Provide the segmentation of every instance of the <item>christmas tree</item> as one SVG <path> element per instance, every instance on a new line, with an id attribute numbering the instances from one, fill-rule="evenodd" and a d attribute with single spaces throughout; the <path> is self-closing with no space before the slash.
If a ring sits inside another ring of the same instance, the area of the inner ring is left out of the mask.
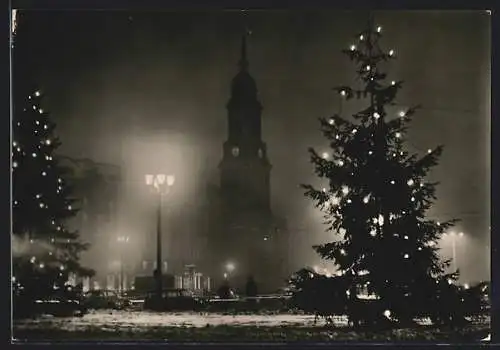
<path id="1" fill-rule="evenodd" d="M 13 47 L 14 62 L 12 137 L 12 182 L 13 186 L 12 211 L 13 288 L 15 296 L 23 296 L 33 300 L 48 297 L 72 288 L 67 281 L 71 275 L 91 275 L 92 271 L 81 267 L 79 263 L 79 254 L 88 247 L 81 242 L 77 232 L 69 230 L 65 223 L 76 214 L 75 200 L 71 195 L 71 188 L 65 179 L 66 170 L 57 163 L 53 152 L 61 145 L 55 133 L 55 124 L 50 120 L 49 115 L 42 107 L 43 92 L 30 86 L 31 77 L 26 74 L 30 69 L 23 70 L 24 64 L 15 65 L 20 61 Z"/>
<path id="2" fill-rule="evenodd" d="M 452 307 L 439 302 L 439 298 L 448 297 L 459 272 L 445 273 L 451 261 L 441 261 L 438 255 L 438 242 L 445 231 L 457 221 L 438 222 L 425 217 L 435 198 L 436 183 L 425 181 L 430 169 L 436 165 L 443 150 L 442 145 L 430 150 L 424 155 L 413 154 L 405 148 L 405 137 L 408 125 L 418 108 L 414 107 L 398 111 L 394 110 L 397 93 L 402 87 L 403 81 L 390 80 L 382 68 L 396 57 L 394 49 L 383 50 L 379 44 L 382 34 L 382 28 L 371 25 L 357 35 L 357 42 L 343 51 L 356 66 L 356 73 L 359 86 L 341 86 L 334 89 L 344 101 L 354 100 L 362 106 L 360 111 L 347 118 L 337 115 L 320 119 L 321 129 L 331 148 L 329 152 L 318 153 L 313 149 L 309 149 L 316 174 L 324 181 L 325 188 L 319 189 L 311 185 L 303 185 L 307 197 L 311 198 L 324 213 L 326 228 L 338 236 L 335 241 L 313 247 L 322 258 L 332 260 L 338 269 L 338 275 L 347 280 L 345 293 L 351 298 L 351 315 L 360 290 L 366 290 L 375 296 L 386 311 L 385 315 L 401 322 L 409 322 L 426 308 L 436 307 L 434 320 L 449 320 L 453 315 Z"/>

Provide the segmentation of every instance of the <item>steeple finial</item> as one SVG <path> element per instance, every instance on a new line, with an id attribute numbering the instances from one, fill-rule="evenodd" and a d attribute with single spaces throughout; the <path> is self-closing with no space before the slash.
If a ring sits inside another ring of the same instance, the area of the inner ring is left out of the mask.
<path id="1" fill-rule="evenodd" d="M 244 26 L 244 32 L 242 36 L 241 49 L 241 55 L 239 63 L 240 69 L 242 71 L 247 71 L 248 69 L 249 63 L 247 57 L 247 38 L 251 33 L 251 32 L 248 27 L 248 24 L 246 18 L 246 10 L 242 10 L 243 14 Z"/>

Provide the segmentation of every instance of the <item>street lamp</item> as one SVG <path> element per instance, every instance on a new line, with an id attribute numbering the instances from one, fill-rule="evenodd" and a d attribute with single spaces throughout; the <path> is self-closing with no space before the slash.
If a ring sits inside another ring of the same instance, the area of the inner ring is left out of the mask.
<path id="1" fill-rule="evenodd" d="M 162 251 L 161 228 L 162 197 L 164 192 L 168 192 L 173 185 L 175 181 L 175 177 L 173 175 L 157 174 L 153 175 L 148 173 L 145 177 L 146 185 L 151 186 L 158 195 L 157 222 L 157 266 L 155 278 L 156 278 L 157 298 L 161 299 L 163 290 L 162 285 Z"/>
<path id="2" fill-rule="evenodd" d="M 127 236 L 119 236 L 117 239 L 118 243 L 122 244 L 121 245 L 120 250 L 120 284 L 119 288 L 122 295 L 123 297 L 125 287 L 124 282 L 124 252 L 125 248 L 124 244 L 128 243 L 129 241 L 129 237 Z"/>
<path id="3" fill-rule="evenodd" d="M 226 271 L 224 274 L 224 277 L 226 280 L 235 269 L 235 265 L 233 263 L 229 262 L 225 265 Z"/>
<path id="4" fill-rule="evenodd" d="M 462 238 L 464 235 L 464 233 L 462 232 L 457 233 L 453 231 L 448 234 L 446 233 L 443 235 L 451 237 L 452 247 L 452 258 L 454 271 L 458 270 L 457 269 L 457 261 L 456 248 L 457 238 Z"/>

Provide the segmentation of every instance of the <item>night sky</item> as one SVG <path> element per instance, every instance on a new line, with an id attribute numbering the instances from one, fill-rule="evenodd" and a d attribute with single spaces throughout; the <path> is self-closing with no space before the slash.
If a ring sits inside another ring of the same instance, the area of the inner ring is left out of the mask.
<path id="1" fill-rule="evenodd" d="M 248 50 L 251 74 L 256 80 L 263 106 L 263 133 L 272 165 L 272 200 L 275 213 L 287 218 L 289 226 L 296 235 L 304 235 L 304 254 L 299 260 L 308 264 L 315 255 L 309 245 L 328 238 L 320 224 L 321 217 L 303 195 L 298 184 L 315 182 L 306 149 L 311 145 L 322 151 L 327 145 L 320 134 L 318 119 L 340 111 L 340 101 L 331 88 L 337 85 L 354 84 L 354 67 L 340 51 L 349 46 L 366 23 L 366 14 L 361 12 L 249 10 L 245 22 L 240 11 L 212 12 L 43 11 L 29 13 L 24 23 L 33 52 L 33 67 L 46 97 L 46 107 L 58 125 L 58 132 L 63 143 L 61 153 L 121 165 L 127 174 L 137 172 L 136 159 L 160 159 L 175 158 L 175 170 L 190 181 L 185 182 L 186 189 L 199 182 L 217 183 L 217 167 L 222 155 L 222 144 L 226 138 L 226 104 L 229 98 L 230 81 L 237 72 L 241 34 L 246 20 L 251 31 Z M 444 144 L 445 150 L 441 161 L 432 174 L 432 179 L 441 182 L 437 193 L 439 200 L 429 214 L 443 220 L 456 216 L 464 220 L 455 228 L 466 233 L 467 255 L 459 264 L 466 278 L 487 278 L 486 255 L 490 211 L 490 17 L 485 11 L 467 12 L 448 11 L 406 12 L 375 12 L 375 22 L 383 27 L 382 47 L 395 49 L 398 59 L 388 67 L 389 79 L 406 81 L 398 99 L 402 108 L 417 104 L 424 106 L 415 116 L 409 132 L 408 150 L 424 153 L 429 148 Z M 168 153 L 149 147 L 150 157 L 145 157 L 137 146 L 137 136 L 168 140 Z M 342 105 L 343 114 L 356 110 L 356 102 Z M 197 195 L 186 190 L 187 203 Z"/>

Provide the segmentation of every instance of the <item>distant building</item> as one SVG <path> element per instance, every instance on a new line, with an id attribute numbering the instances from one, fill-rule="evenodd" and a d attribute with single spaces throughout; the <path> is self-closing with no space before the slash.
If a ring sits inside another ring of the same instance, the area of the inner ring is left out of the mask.
<path id="1" fill-rule="evenodd" d="M 95 285 L 108 286 L 110 279 L 108 275 L 117 273 L 114 262 L 120 258 L 109 253 L 116 251 L 110 248 L 116 245 L 117 221 L 117 206 L 121 174 L 120 168 L 114 165 L 96 162 L 89 159 L 80 159 L 59 155 L 58 159 L 61 165 L 68 170 L 68 181 L 74 188 L 74 194 L 78 201 L 77 205 L 80 209 L 76 217 L 71 220 L 70 226 L 78 231 L 82 240 L 91 244 L 89 250 L 82 254 L 82 264 L 95 270 L 96 274 L 92 282 L 84 281 L 90 287 Z M 119 275 L 112 279 L 119 280 Z"/>

